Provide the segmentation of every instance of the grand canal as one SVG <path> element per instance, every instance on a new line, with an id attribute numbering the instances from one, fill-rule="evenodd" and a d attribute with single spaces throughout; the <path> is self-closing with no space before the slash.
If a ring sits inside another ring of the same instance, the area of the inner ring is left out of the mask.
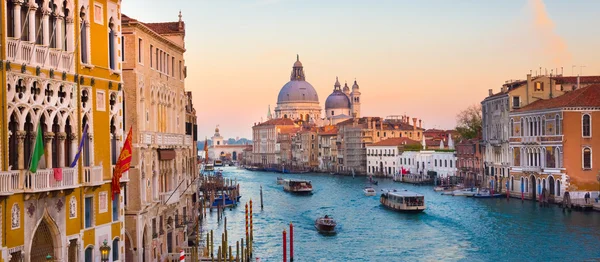
<path id="1" fill-rule="evenodd" d="M 252 199 L 254 204 L 255 256 L 264 261 L 282 261 L 282 230 L 289 230 L 289 222 L 294 222 L 294 261 L 431 261 L 435 260 L 454 261 L 577 261 L 600 259 L 600 213 L 564 212 L 559 207 L 542 208 L 529 201 L 522 202 L 516 199 L 480 199 L 446 196 L 433 192 L 430 186 L 415 186 L 397 183 L 390 180 L 380 180 L 376 190 L 402 188 L 424 194 L 428 208 L 423 214 L 404 214 L 391 211 L 380 206 L 378 197 L 365 197 L 362 191 L 366 181 L 364 177 L 346 177 L 318 174 L 288 175 L 284 176 L 312 180 L 315 194 L 308 196 L 298 196 L 284 192 L 281 186 L 276 184 L 277 173 L 253 172 L 232 168 L 224 168 L 224 177 L 236 178 L 241 185 L 242 203 Z M 244 207 L 241 205 L 225 213 L 228 221 L 229 239 L 241 239 L 244 234 Z M 338 222 L 338 234 L 326 237 L 316 232 L 313 226 L 315 218 L 327 214 L 333 216 Z M 223 222 L 218 222 L 216 212 L 211 212 L 203 228 L 215 230 L 215 243 L 219 243 Z M 260 209 L 260 188 L 261 184 L 263 188 L 264 210 Z"/>

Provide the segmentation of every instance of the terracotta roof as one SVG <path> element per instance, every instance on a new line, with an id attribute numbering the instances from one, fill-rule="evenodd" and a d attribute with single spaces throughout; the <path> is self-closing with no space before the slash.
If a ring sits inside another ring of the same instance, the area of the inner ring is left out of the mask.
<path id="1" fill-rule="evenodd" d="M 335 126 L 326 126 L 319 129 L 319 135 L 324 135 L 322 136 L 329 135 L 337 135 L 338 131 L 338 128 Z"/>
<path id="2" fill-rule="evenodd" d="M 564 76 L 560 76 L 558 77 L 552 77 L 552 79 L 555 79 L 557 83 L 562 84 L 568 83 L 575 84 L 577 83 L 577 76 L 567 76 L 569 77 Z M 580 76 L 579 79 L 580 79 L 580 83 L 588 84 L 593 83 L 600 83 L 600 76 Z"/>
<path id="3" fill-rule="evenodd" d="M 159 23 L 146 23 L 144 24 L 157 33 L 162 34 L 180 33 L 179 28 L 179 22 L 163 22 Z M 185 27 L 186 26 L 182 27 L 185 28 Z"/>
<path id="4" fill-rule="evenodd" d="M 600 107 L 600 84 L 596 84 L 578 89 L 568 92 L 561 96 L 554 98 L 550 99 L 538 100 L 526 106 L 514 111 L 520 112 L 555 108 L 572 107 Z"/>
<path id="5" fill-rule="evenodd" d="M 419 142 L 405 137 L 400 137 L 398 138 L 389 138 L 370 145 L 368 146 L 397 146 L 411 144 L 419 144 Z"/>
<path id="6" fill-rule="evenodd" d="M 272 119 L 258 124 L 254 126 L 259 126 L 276 125 L 284 125 L 293 126 L 295 125 L 294 121 L 288 118 L 275 118 L 277 119 Z"/>

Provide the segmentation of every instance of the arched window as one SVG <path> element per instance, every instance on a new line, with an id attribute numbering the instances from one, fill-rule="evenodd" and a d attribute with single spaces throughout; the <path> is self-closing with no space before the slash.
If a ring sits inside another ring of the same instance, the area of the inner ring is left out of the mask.
<path id="1" fill-rule="evenodd" d="M 119 260 L 119 249 L 120 251 L 119 244 L 119 239 L 117 238 L 116 237 L 113 241 L 112 246 L 112 250 L 111 248 L 112 254 L 112 260 L 115 261 Z"/>
<path id="2" fill-rule="evenodd" d="M 587 147 L 583 149 L 583 168 L 586 169 L 590 169 L 592 168 L 591 157 L 592 153 L 591 148 Z"/>
<path id="3" fill-rule="evenodd" d="M 67 21 L 70 20 L 66 18 L 68 18 L 70 14 L 69 10 L 67 6 L 67 1 L 63 1 L 62 6 L 64 17 L 61 30 L 62 30 L 62 44 L 61 42 L 62 48 L 59 44 L 59 48 L 66 51 L 71 51 L 69 50 L 68 49 L 68 40 L 69 36 L 68 29 Z"/>
<path id="4" fill-rule="evenodd" d="M 546 130 L 546 121 L 545 117 L 546 116 L 542 117 L 541 122 L 541 134 L 543 137 L 546 133 L 545 128 Z"/>
<path id="5" fill-rule="evenodd" d="M 93 262 L 93 248 L 94 247 L 90 246 L 86 248 L 84 256 L 85 256 L 85 262 Z"/>
<path id="6" fill-rule="evenodd" d="M 88 32 L 88 27 L 86 19 L 86 15 L 84 7 L 82 7 L 80 11 L 80 19 L 81 17 L 80 25 L 80 46 L 81 62 L 85 64 L 89 63 L 88 58 L 88 40 L 87 36 Z"/>
<path id="7" fill-rule="evenodd" d="M 60 157 L 60 151 L 59 149 L 62 141 L 59 139 L 58 135 L 60 132 L 60 127 L 58 119 L 58 114 L 54 119 L 52 126 L 52 131 L 55 135 L 53 139 L 52 140 L 52 168 L 56 168 L 61 167 L 59 161 Z"/>
<path id="8" fill-rule="evenodd" d="M 514 136 L 514 121 L 512 118 L 510 121 L 510 135 L 511 137 Z"/>
<path id="9" fill-rule="evenodd" d="M 561 184 L 560 180 L 556 180 L 556 195 L 559 196 L 561 195 Z"/>
<path id="10" fill-rule="evenodd" d="M 582 117 L 582 136 L 585 137 L 591 137 L 591 116 L 588 114 L 584 114 Z"/>
<path id="11" fill-rule="evenodd" d="M 115 34 L 113 18 L 110 18 L 109 23 L 109 40 L 108 38 L 109 46 L 109 64 L 111 69 L 115 71 L 116 65 L 115 59 L 116 53 L 116 47 L 115 42 L 116 34 Z"/>
<path id="12" fill-rule="evenodd" d="M 557 114 L 555 117 L 555 133 L 556 135 L 560 135 L 560 116 Z"/>

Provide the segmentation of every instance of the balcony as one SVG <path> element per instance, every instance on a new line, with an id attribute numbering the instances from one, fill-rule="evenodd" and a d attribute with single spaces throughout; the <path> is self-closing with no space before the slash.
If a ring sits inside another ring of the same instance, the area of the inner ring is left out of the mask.
<path id="1" fill-rule="evenodd" d="M 179 202 L 180 197 L 180 193 L 179 191 L 175 191 L 174 193 L 174 190 L 163 193 L 161 193 L 160 198 L 160 202 L 164 205 L 170 205 Z"/>
<path id="2" fill-rule="evenodd" d="M 522 141 L 520 141 L 524 144 L 534 144 L 539 145 L 541 140 L 539 136 L 524 136 L 523 138 L 522 136 Z"/>
<path id="3" fill-rule="evenodd" d="M 60 71 L 72 72 L 74 67 L 73 56 L 73 52 L 68 52 L 61 50 L 50 48 L 46 46 L 39 45 L 26 41 L 22 41 L 18 39 L 7 39 L 7 56 L 8 60 L 17 64 L 27 64 L 32 67 L 39 66 L 44 69 L 52 69 Z"/>
<path id="4" fill-rule="evenodd" d="M 525 172 L 539 172 L 537 173 L 541 172 L 541 167 L 522 167 L 522 171 Z"/>
<path id="5" fill-rule="evenodd" d="M 129 182 L 130 178 L 129 180 L 129 171 L 122 173 L 122 175 L 120 179 L 121 184 L 122 183 L 125 182 Z"/>
<path id="6" fill-rule="evenodd" d="M 53 169 L 47 169 L 39 170 L 35 173 L 32 174 L 26 171 L 25 179 L 24 183 L 25 187 L 25 192 L 39 192 L 55 190 L 61 190 L 66 189 L 75 188 L 79 186 L 77 169 L 73 168 L 62 168 L 62 178 L 58 180 Z"/>
<path id="7" fill-rule="evenodd" d="M 20 172 L 19 170 L 11 170 L 13 171 L 0 172 L 0 196 L 6 196 L 14 194 L 16 192 L 21 190 L 22 188 Z"/>
<path id="8" fill-rule="evenodd" d="M 84 178 L 83 185 L 86 186 L 98 186 L 103 184 L 103 176 L 102 178 L 103 172 L 103 167 L 101 166 L 96 166 L 92 167 L 84 167 Z"/>

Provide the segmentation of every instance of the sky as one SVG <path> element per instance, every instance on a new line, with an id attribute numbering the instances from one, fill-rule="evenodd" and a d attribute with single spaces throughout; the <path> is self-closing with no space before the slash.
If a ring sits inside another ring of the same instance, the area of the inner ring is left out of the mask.
<path id="1" fill-rule="evenodd" d="M 211 137 L 217 124 L 224 137 L 251 137 L 253 124 L 265 120 L 269 106 L 274 110 L 279 90 L 288 81 L 297 53 L 304 66 L 307 81 L 316 88 L 322 108 L 328 95 L 332 92 L 336 76 L 351 85 L 355 78 L 360 86 L 362 116 L 384 116 L 404 114 L 422 119 L 425 128 L 455 128 L 457 112 L 473 104 L 478 104 L 488 95 L 488 88 L 498 92 L 506 80 L 526 79 L 527 73 L 561 72 L 565 75 L 600 75 L 600 29 L 597 18 L 600 1 L 574 0 L 514 0 L 492 1 L 468 0 L 424 0 L 414 1 L 392 0 L 364 1 L 348 0 L 123 0 L 122 13 L 144 22 L 177 21 L 180 9 L 186 25 L 186 62 L 187 68 L 186 89 L 192 91 L 199 124 L 199 137 Z"/>

